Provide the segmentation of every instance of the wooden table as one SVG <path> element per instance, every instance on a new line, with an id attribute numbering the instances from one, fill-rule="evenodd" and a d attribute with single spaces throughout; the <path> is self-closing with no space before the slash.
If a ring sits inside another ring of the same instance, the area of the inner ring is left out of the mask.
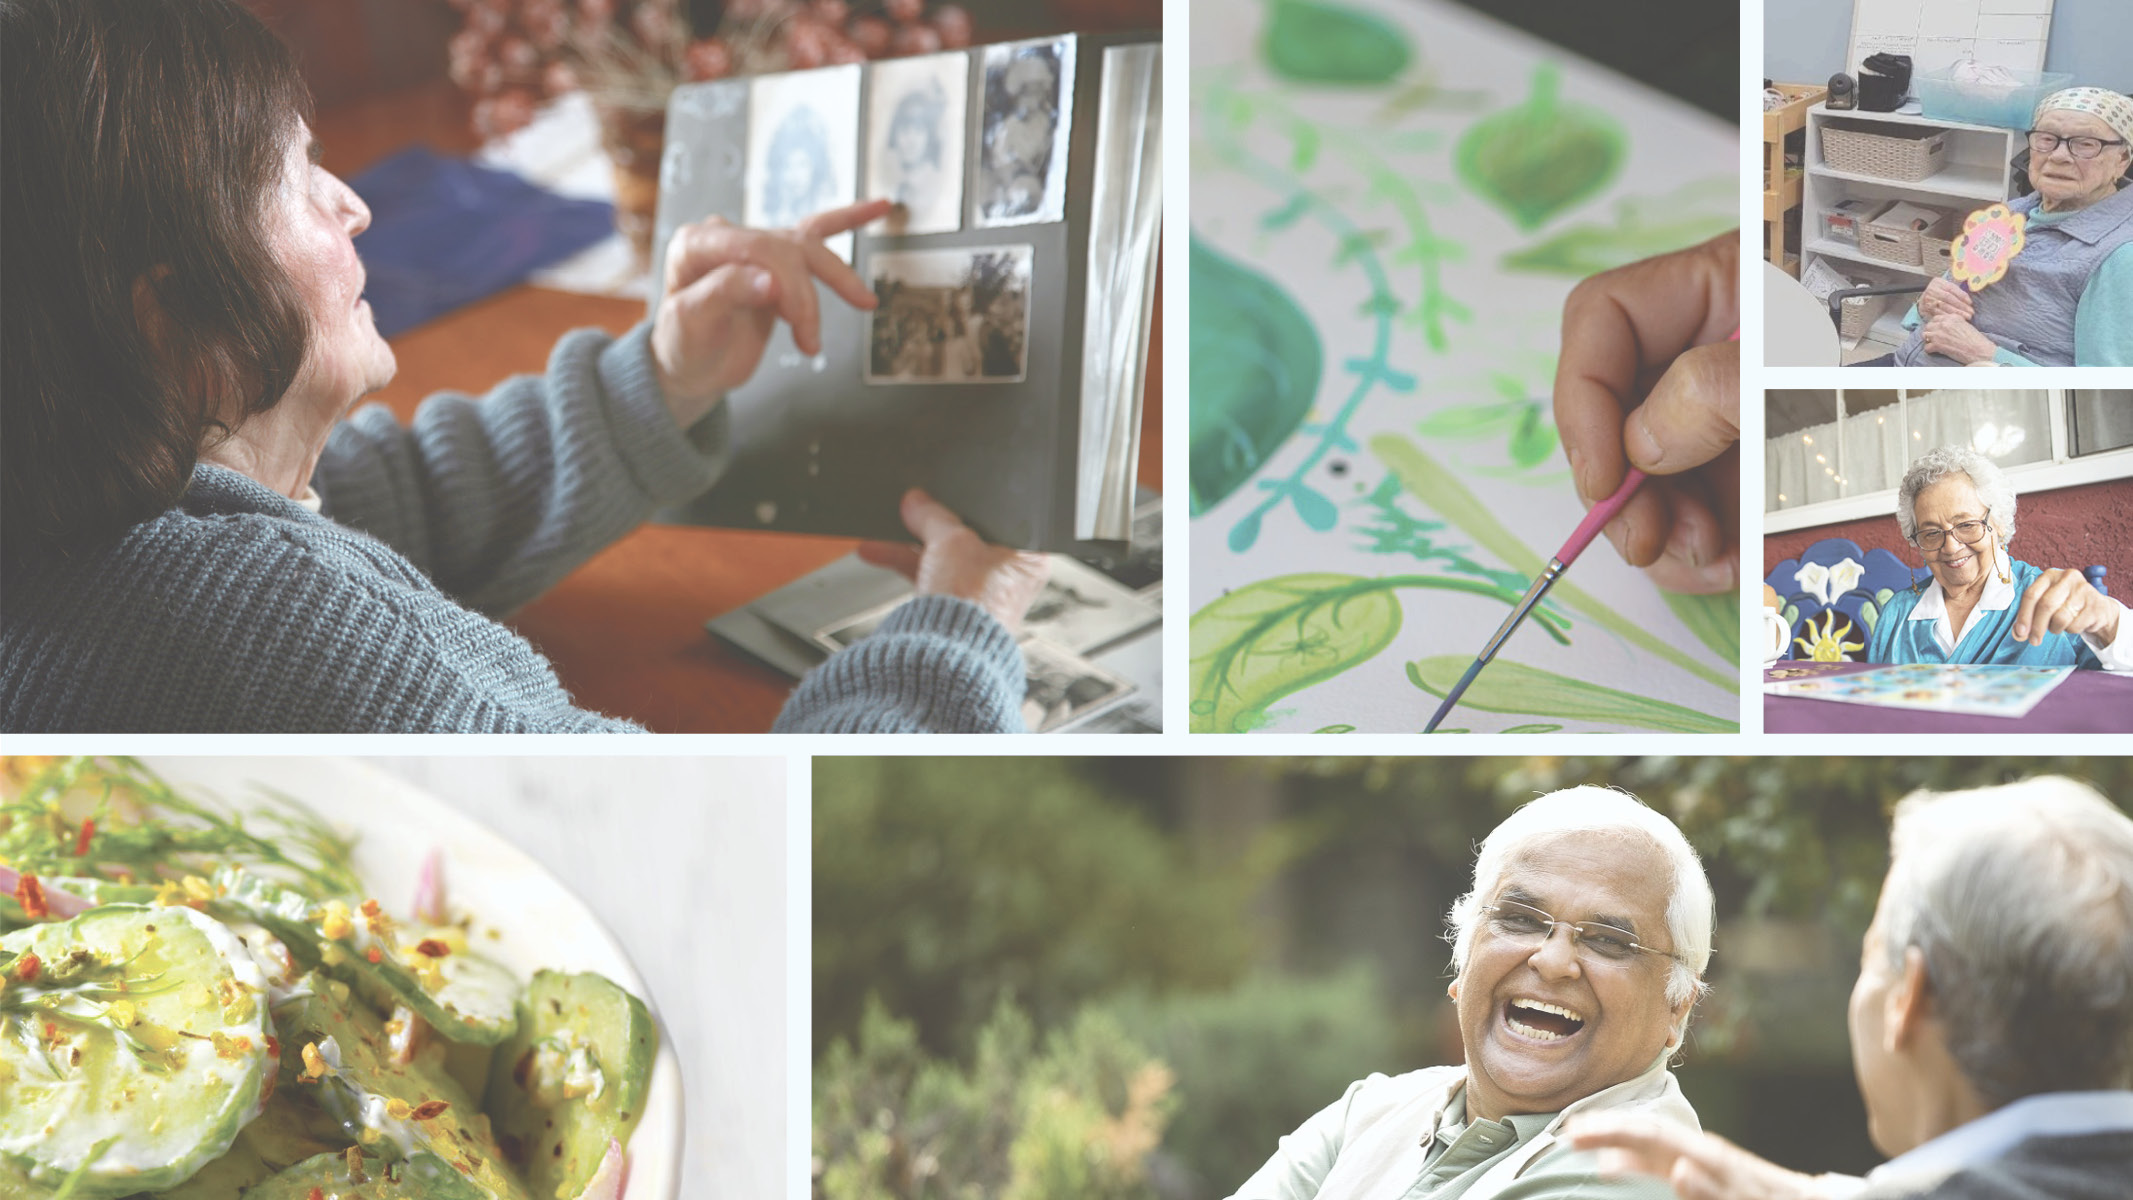
<path id="1" fill-rule="evenodd" d="M 857 545 L 849 539 L 647 524 L 616 542 L 505 622 L 549 656 L 564 687 L 582 707 L 634 720 L 657 732 L 767 732 L 794 682 L 707 635 L 703 623 L 841 557 Z M 590 326 L 621 334 L 645 316 L 641 303 L 521 285 L 391 338 L 400 365 L 394 382 L 374 397 L 407 421 L 422 398 L 444 388 L 480 393 L 510 374 L 541 371 L 556 339 L 571 329 Z M 466 122 L 469 105 L 451 84 L 441 82 L 324 111 L 314 121 L 328 168 L 345 177 L 403 147 L 423 141 L 445 152 L 468 153 L 477 143 Z M 1145 396 L 1138 472 L 1142 483 L 1161 488 L 1161 308 L 1159 279 Z"/>

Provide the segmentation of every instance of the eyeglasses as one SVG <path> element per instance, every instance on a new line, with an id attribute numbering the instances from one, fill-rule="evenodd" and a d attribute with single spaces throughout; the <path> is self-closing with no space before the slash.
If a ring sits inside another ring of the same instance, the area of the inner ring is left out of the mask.
<path id="1" fill-rule="evenodd" d="M 2063 144 L 2073 158 L 2083 160 L 2095 159 L 2105 147 L 2127 145 L 2123 139 L 2109 140 L 2091 136 L 2081 136 L 2066 138 L 2047 132 L 2032 130 L 2027 133 L 2028 145 L 2033 155 L 2040 158 L 2048 156 Z"/>
<path id="2" fill-rule="evenodd" d="M 1925 551 L 1938 551 L 1942 546 L 1950 532 L 1963 545 L 1974 545 L 1982 539 L 1989 528 L 1989 522 L 1972 520 L 1957 523 L 1952 529 L 1947 531 L 1930 527 L 1917 529 L 1913 540 L 1915 544 Z"/>
<path id="3" fill-rule="evenodd" d="M 1653 954 L 1675 961 L 1674 953 L 1640 944 L 1632 932 L 1599 922 L 1574 922 L 1558 920 L 1549 913 L 1519 902 L 1506 900 L 1494 905 L 1482 905 L 1480 911 L 1491 915 L 1488 924 L 1491 934 L 1522 947 L 1537 948 L 1546 942 L 1558 925 L 1569 930 L 1574 949 L 1587 950 L 1600 959 L 1611 961 L 1628 961 L 1637 953 Z"/>

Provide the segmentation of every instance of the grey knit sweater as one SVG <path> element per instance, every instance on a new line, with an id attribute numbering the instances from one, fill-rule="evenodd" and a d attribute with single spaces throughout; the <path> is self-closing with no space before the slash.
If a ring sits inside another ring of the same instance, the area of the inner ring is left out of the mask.
<path id="1" fill-rule="evenodd" d="M 545 375 L 512 378 L 481 399 L 445 393 L 426 400 L 410 428 L 376 405 L 360 410 L 333 432 L 314 476 L 319 514 L 231 470 L 201 464 L 179 506 L 105 543 L 77 548 L 65 557 L 10 564 L 0 580 L 0 732 L 640 732 L 636 725 L 574 707 L 542 655 L 492 618 L 528 602 L 656 509 L 710 487 L 726 458 L 724 409 L 684 434 L 665 410 L 642 326 L 619 339 L 579 330 L 558 342 Z M 979 607 L 950 597 L 922 597 L 805 678 L 776 723 L 778 731 L 1021 731 L 1024 666 L 1011 635 Z"/>

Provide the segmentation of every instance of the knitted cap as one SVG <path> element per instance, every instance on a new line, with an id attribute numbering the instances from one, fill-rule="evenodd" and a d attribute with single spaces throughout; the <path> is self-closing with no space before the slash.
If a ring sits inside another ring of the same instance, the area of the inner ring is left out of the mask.
<path id="1" fill-rule="evenodd" d="M 2048 96 L 2040 103 L 2033 119 L 2041 119 L 2045 113 L 2058 110 L 2081 112 L 2097 116 L 2113 129 L 2121 139 L 2133 142 L 2133 98 L 2098 87 L 2077 87 L 2059 91 Z"/>

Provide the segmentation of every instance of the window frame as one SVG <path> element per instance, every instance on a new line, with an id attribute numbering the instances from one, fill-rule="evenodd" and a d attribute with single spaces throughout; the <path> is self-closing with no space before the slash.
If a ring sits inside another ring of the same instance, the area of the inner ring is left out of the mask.
<path id="1" fill-rule="evenodd" d="M 2073 388 L 2014 388 L 1993 390 L 2044 392 L 2052 452 L 2047 459 L 2001 468 L 2017 495 L 2133 477 L 2133 445 L 2076 457 L 2071 455 L 2068 410 L 2074 392 L 2100 390 L 2093 387 Z M 1764 533 L 1768 535 L 1875 517 L 1895 518 L 1897 486 L 1873 492 L 1764 512 Z M 1836 474 L 1840 479 L 1847 475 L 1842 427 L 1846 417 L 1844 398 L 1847 391 L 1888 392 L 1890 387 L 1840 388 L 1833 389 L 1838 430 Z M 1920 388 L 1896 387 L 1899 421 L 1908 427 L 1908 405 L 1913 395 L 1948 389 L 1942 387 Z"/>

